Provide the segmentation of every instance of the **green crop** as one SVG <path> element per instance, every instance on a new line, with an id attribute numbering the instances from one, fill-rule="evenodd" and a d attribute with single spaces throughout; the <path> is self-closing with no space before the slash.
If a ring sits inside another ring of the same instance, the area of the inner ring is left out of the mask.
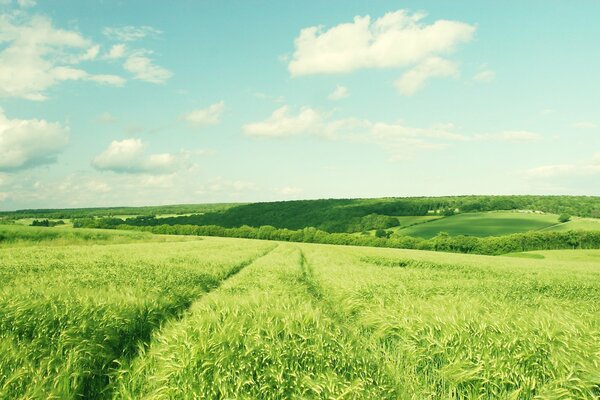
<path id="1" fill-rule="evenodd" d="M 110 244 L 111 240 L 84 241 L 77 245 L 59 246 L 54 239 L 26 246 L 6 244 L 0 248 L 0 398 L 234 399 L 597 399 L 600 395 L 600 250 L 534 252 L 535 258 L 482 256 L 420 251 L 217 238 L 167 242 L 161 237 L 143 235 L 137 243 Z"/>

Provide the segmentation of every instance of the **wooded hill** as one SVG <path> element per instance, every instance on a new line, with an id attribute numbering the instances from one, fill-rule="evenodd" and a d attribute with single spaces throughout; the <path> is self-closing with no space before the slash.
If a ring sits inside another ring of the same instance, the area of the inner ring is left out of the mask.
<path id="1" fill-rule="evenodd" d="M 567 214 L 583 217 L 600 218 L 600 197 L 576 196 L 456 196 L 452 197 L 418 197 L 396 198 L 303 200 L 244 204 L 206 210 L 203 214 L 184 215 L 161 218 L 146 214 L 134 218 L 105 220 L 100 227 L 124 224 L 136 226 L 177 225 L 214 225 L 229 228 L 234 228 L 246 225 L 251 227 L 270 226 L 295 230 L 309 227 L 313 227 L 326 232 L 339 233 L 391 228 L 400 224 L 395 216 L 414 216 L 438 214 L 449 215 L 456 213 L 503 210 L 529 210 L 557 214 Z M 93 227 L 98 221 L 79 221 L 79 227 Z M 131 213 L 135 215 L 135 209 L 130 209 Z"/>

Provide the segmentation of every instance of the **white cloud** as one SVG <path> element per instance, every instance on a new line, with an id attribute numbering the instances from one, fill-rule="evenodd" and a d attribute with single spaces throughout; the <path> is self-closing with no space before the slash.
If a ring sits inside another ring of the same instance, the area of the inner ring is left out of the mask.
<path id="1" fill-rule="evenodd" d="M 458 69 L 455 63 L 449 61 L 438 57 L 431 57 L 416 66 L 403 74 L 401 78 L 395 81 L 394 84 L 401 93 L 408 96 L 412 95 L 422 87 L 429 78 L 436 77 L 458 76 Z"/>
<path id="2" fill-rule="evenodd" d="M 81 56 L 80 55 L 80 60 L 85 61 L 94 60 L 97 56 L 98 55 L 100 50 L 100 46 L 98 45 L 92 45 L 94 46 L 89 47 L 87 51 Z"/>
<path id="3" fill-rule="evenodd" d="M 142 51 L 136 51 L 128 57 L 124 64 L 124 68 L 128 71 L 133 74 L 136 79 L 152 83 L 159 84 L 165 83 L 172 76 L 172 72 L 160 66 L 153 64 L 152 60 L 147 56 L 150 52 L 144 50 Z"/>
<path id="4" fill-rule="evenodd" d="M 353 118 L 331 119 L 328 115 L 308 107 L 303 107 L 295 114 L 287 105 L 277 109 L 266 120 L 245 124 L 242 129 L 246 135 L 258 137 L 286 137 L 296 135 L 316 135 L 334 140 L 342 140 L 375 144 L 393 154 L 393 158 L 402 158 L 412 153 L 416 150 L 427 149 L 438 149 L 446 147 L 453 143 L 487 142 L 528 143 L 542 139 L 542 135 L 534 132 L 524 131 L 503 131 L 495 133 L 473 134 L 469 135 L 455 132 L 452 123 L 436 124 L 427 128 L 411 127 L 399 122 L 392 123 L 364 120 Z"/>
<path id="5" fill-rule="evenodd" d="M 399 10 L 372 21 L 370 16 L 356 16 L 352 22 L 339 24 L 327 30 L 320 26 L 315 26 L 302 29 L 295 41 L 295 50 L 287 68 L 293 76 L 328 73 L 344 73 L 367 68 L 396 68 L 417 64 L 433 56 L 453 52 L 457 45 L 470 40 L 475 30 L 474 26 L 458 21 L 438 20 L 429 25 L 422 22 L 425 17 L 422 13 L 411 14 L 405 10 Z"/>
<path id="6" fill-rule="evenodd" d="M 148 36 L 154 36 L 159 35 L 162 33 L 161 31 L 149 26 L 124 26 L 122 27 L 105 27 L 103 30 L 103 34 L 109 38 L 109 39 L 121 41 L 135 41 L 140 40 Z"/>
<path id="7" fill-rule="evenodd" d="M 143 152 L 145 147 L 140 139 L 131 138 L 120 141 L 113 141 L 105 151 L 93 159 L 92 165 L 99 170 L 105 170 L 120 173 L 138 173 L 161 174 L 167 173 L 172 171 L 177 167 L 178 161 L 176 157 L 171 154 L 167 153 L 147 155 Z"/>
<path id="8" fill-rule="evenodd" d="M 319 130 L 321 123 L 321 116 L 316 110 L 306 107 L 302 108 L 297 115 L 292 115 L 288 106 L 282 106 L 274 111 L 269 118 L 263 121 L 244 124 L 243 129 L 244 133 L 251 136 L 268 137 L 273 137 L 290 136 L 298 134 L 316 132 Z"/>
<path id="9" fill-rule="evenodd" d="M 345 86 L 337 85 L 333 92 L 330 93 L 328 97 L 329 100 L 335 101 L 343 99 L 349 96 L 349 92 L 347 88 Z"/>
<path id="10" fill-rule="evenodd" d="M 572 126 L 578 129 L 593 129 L 598 128 L 598 124 L 588 121 L 583 121 L 572 124 L 574 125 Z"/>
<path id="11" fill-rule="evenodd" d="M 496 74 L 493 70 L 487 69 L 482 71 L 481 71 L 476 74 L 473 76 L 473 80 L 474 80 L 481 83 L 486 83 L 491 82 L 495 79 L 496 75 Z"/>
<path id="12" fill-rule="evenodd" d="M 110 49 L 107 55 L 106 54 L 106 58 L 111 59 L 118 59 L 124 57 L 126 52 L 126 45 L 124 44 L 114 44 Z"/>
<path id="13" fill-rule="evenodd" d="M 59 124 L 36 119 L 28 120 L 8 119 L 0 108 L 0 171 L 7 171 L 18 170 L 55 162 L 57 156 L 68 143 L 68 129 Z"/>
<path id="14" fill-rule="evenodd" d="M 220 101 L 211 105 L 207 108 L 195 110 L 182 116 L 183 119 L 197 126 L 216 125 L 220 123 L 221 117 L 223 111 L 225 106 L 224 101 Z"/>
<path id="15" fill-rule="evenodd" d="M 93 60 L 98 55 L 99 47 L 84 37 L 78 32 L 59 29 L 53 27 L 50 19 L 43 16 L 35 16 L 29 19 L 16 15 L 0 15 L 0 42 L 4 47 L 0 54 L 0 97 L 17 97 L 33 100 L 43 100 L 47 97 L 45 93 L 48 89 L 65 80 L 85 80 L 114 85 L 123 85 L 124 79 L 114 75 L 96 75 L 72 66 L 82 61 Z"/>

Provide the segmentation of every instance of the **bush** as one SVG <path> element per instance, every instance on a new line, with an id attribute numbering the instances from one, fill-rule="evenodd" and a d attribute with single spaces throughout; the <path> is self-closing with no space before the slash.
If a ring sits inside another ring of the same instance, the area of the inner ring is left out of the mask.
<path id="1" fill-rule="evenodd" d="M 571 217 L 569 214 L 564 213 L 559 216 L 558 221 L 561 223 L 565 223 L 569 221 L 570 221 Z"/>

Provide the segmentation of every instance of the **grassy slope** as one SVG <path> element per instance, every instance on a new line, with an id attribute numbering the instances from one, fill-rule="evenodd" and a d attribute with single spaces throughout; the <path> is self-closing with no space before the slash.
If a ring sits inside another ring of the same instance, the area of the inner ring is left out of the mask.
<path id="1" fill-rule="evenodd" d="M 577 230 L 596 231 L 600 230 L 600 219 L 584 218 L 576 217 L 572 217 L 570 221 L 554 225 L 547 228 L 541 229 L 544 231 L 562 231 Z"/>
<path id="2" fill-rule="evenodd" d="M 400 223 L 399 227 L 392 229 L 400 229 L 411 226 L 423 223 L 430 222 L 437 219 L 443 218 L 442 216 L 428 215 L 426 216 L 399 216 L 397 217 Z"/>
<path id="3" fill-rule="evenodd" d="M 551 214 L 535 214 L 512 212 L 487 212 L 483 213 L 476 213 L 460 214 L 436 220 L 399 230 L 398 233 L 405 235 L 429 238 L 436 236 L 440 232 L 446 232 L 451 235 L 492 236 L 497 236 L 534 230 L 538 230 L 555 225 L 557 221 L 558 216 Z"/>

